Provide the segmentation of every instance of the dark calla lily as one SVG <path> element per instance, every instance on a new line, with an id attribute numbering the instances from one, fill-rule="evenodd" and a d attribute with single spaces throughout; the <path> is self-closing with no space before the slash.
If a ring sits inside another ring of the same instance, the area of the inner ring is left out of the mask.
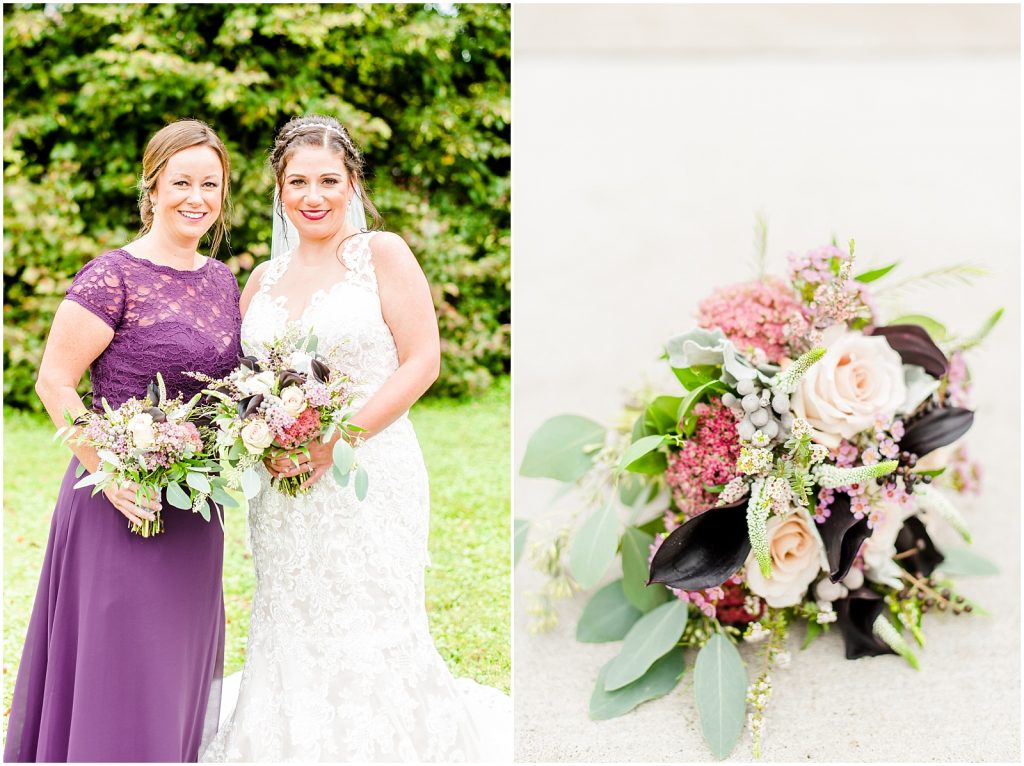
<path id="1" fill-rule="evenodd" d="M 330 373 L 329 368 L 319 360 L 313 359 L 310 364 L 312 373 L 317 380 L 322 383 L 327 383 Z"/>
<path id="2" fill-rule="evenodd" d="M 940 553 L 927 533 L 925 526 L 918 516 L 912 516 L 905 521 L 894 543 L 897 555 L 909 551 L 915 552 L 911 555 L 896 559 L 897 563 L 910 573 L 920 576 L 928 577 L 940 563 L 944 560 L 944 556 Z"/>
<path id="3" fill-rule="evenodd" d="M 288 369 L 282 371 L 279 375 L 279 390 L 283 390 L 287 386 L 292 385 L 301 386 L 305 381 L 305 376 L 293 370 Z"/>
<path id="4" fill-rule="evenodd" d="M 160 403 L 159 387 L 156 379 L 150 381 L 147 387 L 147 397 L 150 401 L 153 407 L 157 407 Z"/>
<path id="5" fill-rule="evenodd" d="M 874 634 L 873 626 L 878 616 L 887 608 L 881 595 L 866 587 L 850 591 L 848 596 L 836 603 L 837 621 L 844 639 L 847 660 L 886 654 L 895 654 L 894 650 Z"/>
<path id="6" fill-rule="evenodd" d="M 157 407 L 154 406 L 146 409 L 145 412 L 151 416 L 154 422 L 164 422 L 167 418 L 165 413 Z"/>
<path id="7" fill-rule="evenodd" d="M 834 583 L 846 577 L 864 541 L 871 536 L 873 530 L 869 528 L 866 518 L 856 519 L 850 511 L 850 497 L 845 493 L 836 492 L 830 508 L 831 513 L 824 523 L 816 526 L 824 544 L 830 569 L 829 579 Z"/>
<path id="8" fill-rule="evenodd" d="M 258 409 L 263 400 L 263 394 L 256 394 L 243 399 L 238 402 L 238 410 L 240 418 L 244 419 L 255 413 Z"/>
<path id="9" fill-rule="evenodd" d="M 663 542 L 651 560 L 649 584 L 660 583 L 683 590 L 699 590 L 720 585 L 741 567 L 752 549 L 747 535 L 746 512 L 748 497 L 735 503 L 710 509 L 694 517 L 672 532 Z"/>
<path id="10" fill-rule="evenodd" d="M 875 327 L 871 334 L 885 337 L 889 344 L 900 356 L 904 363 L 923 367 L 928 374 L 936 378 L 942 377 L 948 369 L 948 359 L 930 337 L 925 329 L 917 325 L 903 324 Z"/>
<path id="11" fill-rule="evenodd" d="M 915 419 L 906 425 L 904 438 L 900 441 L 900 449 L 922 456 L 933 450 L 950 444 L 958 439 L 970 429 L 973 423 L 974 413 L 966 409 L 955 407 L 936 408 Z"/>
<path id="12" fill-rule="evenodd" d="M 239 359 L 239 364 L 255 373 L 261 372 L 262 370 L 256 357 L 252 356 L 241 356 Z"/>

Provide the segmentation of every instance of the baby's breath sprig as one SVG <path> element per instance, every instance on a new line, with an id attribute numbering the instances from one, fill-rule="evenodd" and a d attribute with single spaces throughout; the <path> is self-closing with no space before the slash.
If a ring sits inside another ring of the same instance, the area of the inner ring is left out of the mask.
<path id="1" fill-rule="evenodd" d="M 571 530 L 567 525 L 561 528 L 549 542 L 535 542 L 531 549 L 530 556 L 535 568 L 549 577 L 539 592 L 528 594 L 531 604 L 526 611 L 534 618 L 528 627 L 531 633 L 547 632 L 558 624 L 558 614 L 554 607 L 554 601 L 571 597 L 580 587 L 575 581 L 563 559 L 563 553 L 568 546 Z"/>

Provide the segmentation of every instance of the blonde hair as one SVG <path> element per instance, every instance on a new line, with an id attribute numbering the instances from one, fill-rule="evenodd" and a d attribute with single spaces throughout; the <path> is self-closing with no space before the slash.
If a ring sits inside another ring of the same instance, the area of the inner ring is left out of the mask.
<path id="1" fill-rule="evenodd" d="M 215 257 L 220 244 L 228 239 L 230 168 L 227 150 L 218 135 L 204 122 L 192 119 L 184 119 L 169 124 L 157 132 L 148 142 L 143 157 L 143 172 L 139 184 L 139 205 L 143 234 L 151 229 L 153 221 L 153 205 L 150 198 L 160 174 L 171 157 L 181 151 L 196 146 L 209 146 L 219 156 L 224 176 L 221 191 L 221 212 L 208 233 L 210 237 L 210 256 Z"/>

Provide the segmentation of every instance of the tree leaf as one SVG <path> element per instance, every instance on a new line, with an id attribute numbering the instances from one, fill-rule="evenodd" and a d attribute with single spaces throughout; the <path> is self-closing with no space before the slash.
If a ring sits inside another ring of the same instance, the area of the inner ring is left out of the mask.
<path id="1" fill-rule="evenodd" d="M 630 629 L 643 614 L 627 600 L 623 590 L 623 580 L 613 581 L 596 592 L 588 602 L 577 624 L 576 639 L 583 643 L 602 643 L 621 640 L 626 636 Z"/>
<path id="2" fill-rule="evenodd" d="M 747 674 L 739 653 L 729 640 L 717 632 L 698 653 L 694 673 L 694 692 L 704 737 L 715 756 L 720 759 L 726 758 L 733 750 L 743 729 L 746 708 Z"/>
<path id="3" fill-rule="evenodd" d="M 185 477 L 187 485 L 200 492 L 209 494 L 212 490 L 209 480 L 206 476 L 199 472 L 189 471 Z"/>
<path id="4" fill-rule="evenodd" d="M 635 475 L 627 475 L 622 478 L 619 484 L 619 498 L 623 505 L 629 507 L 636 503 L 645 489 L 644 480 Z"/>
<path id="5" fill-rule="evenodd" d="M 937 573 L 943 576 L 986 576 L 999 574 L 1000 570 L 996 564 L 987 558 L 968 549 L 956 548 L 943 551 L 945 558 L 937 568 Z"/>
<path id="6" fill-rule="evenodd" d="M 649 453 L 659 448 L 665 441 L 665 437 L 659 434 L 653 434 L 655 435 L 645 436 L 629 445 L 629 446 L 624 452 L 617 467 L 617 471 L 630 470 L 632 464 Z"/>
<path id="7" fill-rule="evenodd" d="M 356 496 L 359 501 L 365 500 L 368 492 L 368 473 L 364 467 L 361 465 L 356 468 L 354 483 L 354 489 Z"/>
<path id="8" fill-rule="evenodd" d="M 853 278 L 862 283 L 870 283 L 884 276 L 897 266 L 898 261 L 887 266 L 867 271 Z"/>
<path id="9" fill-rule="evenodd" d="M 595 421 L 576 415 L 559 415 L 548 420 L 530 437 L 520 470 L 522 476 L 549 478 L 570 482 L 577 480 L 590 469 L 593 459 L 590 451 L 604 443 L 605 428 Z"/>
<path id="10" fill-rule="evenodd" d="M 583 525 L 572 544 L 569 563 L 572 575 L 582 587 L 589 588 L 596 585 L 615 556 L 617 546 L 619 521 L 614 506 L 610 502 L 594 512 Z"/>
<path id="11" fill-rule="evenodd" d="M 683 647 L 677 647 L 656 661 L 641 678 L 617 690 L 607 691 L 605 687 L 607 670 L 612 662 L 606 663 L 599 673 L 590 702 L 589 713 L 591 720 L 606 720 L 623 715 L 642 703 L 665 695 L 674 689 L 685 670 Z"/>
<path id="12" fill-rule="evenodd" d="M 514 563 L 518 564 L 524 550 L 530 524 L 529 520 L 523 519 L 514 519 Z"/>
<path id="13" fill-rule="evenodd" d="M 173 506 L 180 509 L 191 509 L 192 503 L 190 498 L 178 482 L 169 482 L 166 489 L 166 494 L 168 502 Z"/>
<path id="14" fill-rule="evenodd" d="M 664 655 L 676 645 L 686 625 L 688 614 L 688 603 L 677 599 L 672 599 L 639 619 L 627 633 L 621 652 L 608 664 L 605 681 L 605 690 L 610 691 L 621 688 L 643 676 L 655 661 Z"/>
<path id="15" fill-rule="evenodd" d="M 801 650 L 807 649 L 810 645 L 823 631 L 822 625 L 813 619 L 807 621 L 806 626 L 805 635 L 801 645 Z"/>
<path id="16" fill-rule="evenodd" d="M 647 585 L 650 555 L 649 550 L 655 538 L 634 527 L 627 527 L 621 542 L 621 552 L 623 575 L 623 589 L 626 597 L 632 605 L 644 613 L 649 612 L 668 598 L 669 592 L 662 586 L 657 584 Z"/>

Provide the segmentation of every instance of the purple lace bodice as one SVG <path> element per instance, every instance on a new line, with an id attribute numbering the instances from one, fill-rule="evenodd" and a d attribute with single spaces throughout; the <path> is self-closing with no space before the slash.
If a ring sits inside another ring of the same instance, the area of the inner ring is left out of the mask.
<path id="1" fill-rule="evenodd" d="M 202 389 L 204 384 L 182 373 L 195 370 L 218 378 L 233 369 L 240 354 L 240 327 L 239 290 L 234 276 L 225 265 L 210 258 L 196 271 L 183 271 L 135 257 L 121 249 L 102 254 L 85 265 L 78 273 L 65 296 L 98 316 L 114 330 L 114 338 L 92 365 L 93 409 L 100 410 L 102 397 L 115 408 L 132 396 L 142 396 L 157 372 L 162 373 L 170 397 L 182 393 L 187 399 Z"/>

